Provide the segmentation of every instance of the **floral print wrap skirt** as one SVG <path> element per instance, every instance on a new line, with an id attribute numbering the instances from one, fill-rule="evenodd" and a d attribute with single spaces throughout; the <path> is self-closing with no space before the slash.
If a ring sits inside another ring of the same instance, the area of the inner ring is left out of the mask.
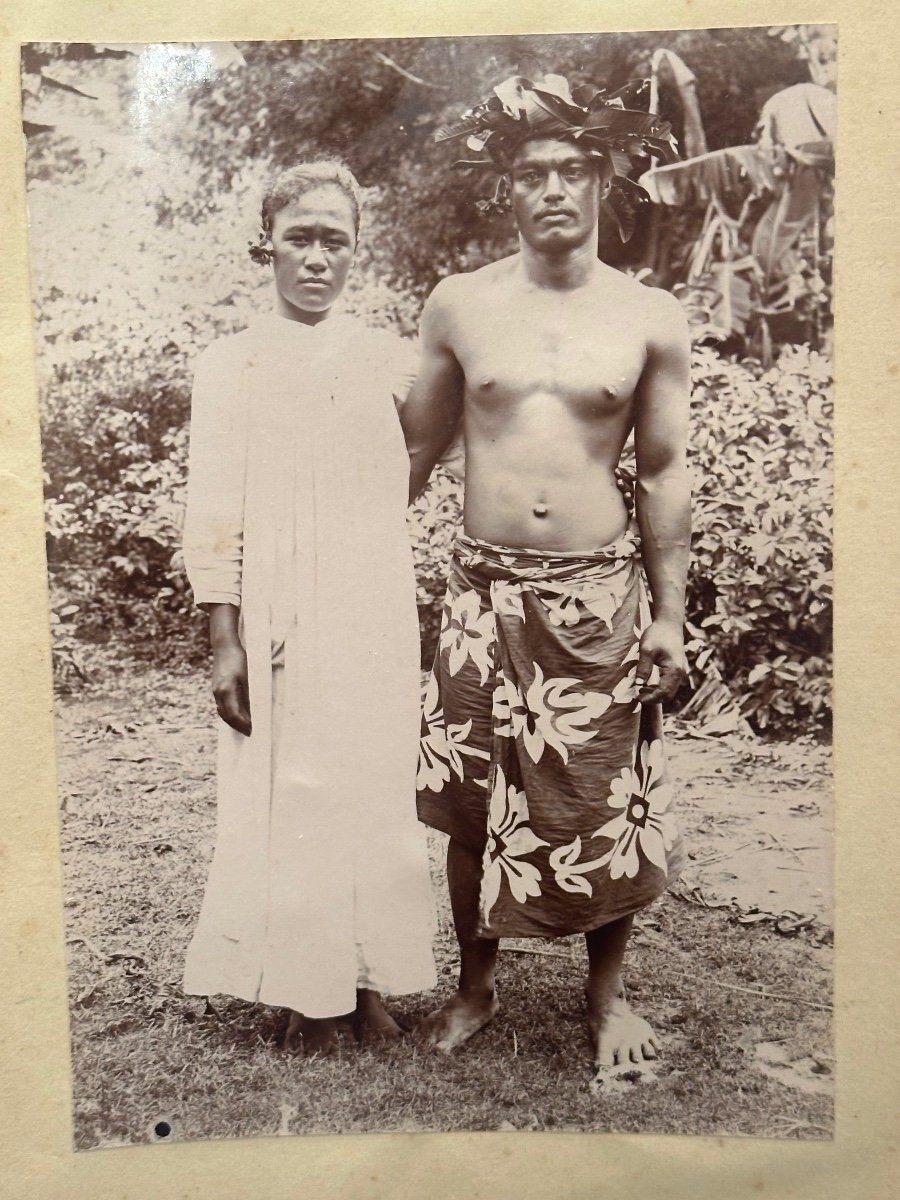
<path id="1" fill-rule="evenodd" d="M 659 706 L 637 703 L 636 671 L 641 633 L 651 618 L 640 570 L 640 541 L 634 524 L 615 542 L 590 554 L 503 548 L 461 534 L 452 559 L 436 663 L 425 690 L 417 786 L 419 819 L 482 855 L 479 934 L 486 937 L 555 936 L 588 931 L 641 909 L 657 897 L 682 870 L 683 846 L 673 813 Z"/>

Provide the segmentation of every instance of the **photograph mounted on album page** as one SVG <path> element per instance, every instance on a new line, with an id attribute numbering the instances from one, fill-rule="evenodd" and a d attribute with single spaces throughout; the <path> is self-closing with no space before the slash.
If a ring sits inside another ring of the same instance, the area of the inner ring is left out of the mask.
<path id="1" fill-rule="evenodd" d="M 20 47 L 26 184 L 50 600 L 75 1148 L 321 1133 L 553 1130 L 830 1140 L 833 1134 L 831 665 L 833 289 L 837 26 L 763 26 L 635 32 L 189 43 L 27 42 Z"/>

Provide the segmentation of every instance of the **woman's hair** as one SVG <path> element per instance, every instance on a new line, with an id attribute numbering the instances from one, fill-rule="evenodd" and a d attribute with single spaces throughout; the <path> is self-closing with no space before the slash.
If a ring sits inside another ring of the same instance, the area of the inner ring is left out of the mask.
<path id="1" fill-rule="evenodd" d="M 353 213 L 355 232 L 358 237 L 362 197 L 361 189 L 356 179 L 347 166 L 337 160 L 321 159 L 301 163 L 282 172 L 273 178 L 267 187 L 261 204 L 261 223 L 263 232 L 267 237 L 271 236 L 275 214 L 295 202 L 308 191 L 326 185 L 333 185 L 343 192 L 350 202 Z"/>

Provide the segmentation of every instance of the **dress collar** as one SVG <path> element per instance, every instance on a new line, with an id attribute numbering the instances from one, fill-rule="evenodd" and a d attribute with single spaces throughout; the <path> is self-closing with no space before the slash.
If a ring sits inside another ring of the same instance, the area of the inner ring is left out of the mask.
<path id="1" fill-rule="evenodd" d="M 261 313 L 252 322 L 263 332 L 281 338 L 290 338 L 300 341 L 312 341 L 331 340 L 334 335 L 341 337 L 346 335 L 348 325 L 353 323 L 354 319 L 341 312 L 333 312 L 322 321 L 314 325 L 308 325 L 300 321 L 295 321 L 276 312 Z"/>

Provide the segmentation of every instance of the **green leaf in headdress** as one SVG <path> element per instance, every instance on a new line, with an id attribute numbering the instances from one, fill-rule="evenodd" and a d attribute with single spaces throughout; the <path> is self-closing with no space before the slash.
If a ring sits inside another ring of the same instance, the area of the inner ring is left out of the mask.
<path id="1" fill-rule="evenodd" d="M 630 81 L 621 88 L 612 93 L 606 95 L 606 103 L 620 102 L 622 107 L 631 108 L 634 103 L 642 99 L 649 92 L 650 81 L 645 78 Z"/>
<path id="2" fill-rule="evenodd" d="M 603 203 L 605 210 L 617 226 L 621 240 L 625 242 L 629 241 L 635 230 L 637 215 L 642 207 L 649 201 L 649 196 L 643 188 L 630 179 L 617 177 L 612 180 L 609 192 Z"/>

